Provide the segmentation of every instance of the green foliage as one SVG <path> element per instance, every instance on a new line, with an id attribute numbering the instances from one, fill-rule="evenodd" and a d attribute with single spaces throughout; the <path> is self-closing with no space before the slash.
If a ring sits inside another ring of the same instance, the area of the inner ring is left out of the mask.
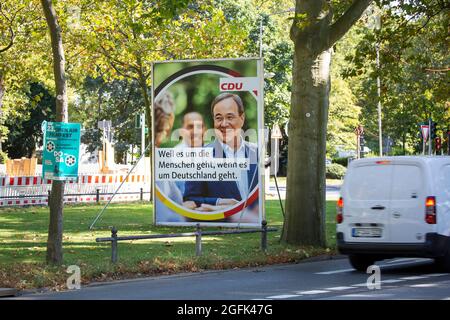
<path id="1" fill-rule="evenodd" d="M 346 167 L 337 163 L 333 163 L 327 166 L 326 167 L 326 178 L 329 179 L 343 179 L 344 176 L 346 172 Z"/>
<path id="2" fill-rule="evenodd" d="M 363 108 L 361 120 L 365 128 L 367 146 L 378 153 L 377 77 L 381 79 L 381 96 L 383 131 L 383 137 L 389 136 L 394 139 L 395 154 L 408 154 L 421 152 L 421 144 L 417 124 L 431 117 L 439 123 L 444 125 L 440 129 L 450 122 L 450 116 L 447 105 L 449 73 L 442 67 L 450 64 L 448 46 L 448 26 L 449 22 L 448 7 L 443 2 L 421 1 L 401 2 L 387 6 L 387 1 L 382 1 L 383 7 L 381 11 L 381 30 L 372 30 L 365 25 L 360 28 L 362 37 L 354 53 L 348 55 L 348 61 L 353 61 L 353 66 L 345 71 L 352 79 L 362 74 L 368 75 L 361 82 L 362 86 L 357 89 L 357 95 Z M 379 43 L 380 69 L 376 69 L 376 43 Z M 367 21 L 375 14 L 368 12 Z"/>
<path id="3" fill-rule="evenodd" d="M 333 157 L 332 162 L 340 165 L 346 167 L 348 166 L 348 158 L 346 157 L 341 157 L 339 158 L 334 158 Z"/>
<path id="4" fill-rule="evenodd" d="M 136 116 L 144 112 L 144 103 L 140 87 L 136 80 L 115 80 L 111 82 L 106 82 L 101 78 L 94 79 L 89 77 L 85 79 L 84 86 L 77 91 L 79 98 L 71 109 L 70 118 L 74 121 L 81 122 L 85 130 L 82 138 L 82 142 L 88 144 L 88 151 L 92 152 L 93 150 L 102 148 L 102 131 L 98 129 L 98 121 L 105 120 L 111 120 L 114 137 L 114 147 L 119 156 L 120 163 L 130 145 L 135 145 L 140 144 L 140 129 L 135 127 L 135 120 Z"/>
<path id="5" fill-rule="evenodd" d="M 0 164 L 5 164 L 6 162 L 7 159 L 8 161 L 8 156 L 6 152 L 0 150 Z"/>
<path id="6" fill-rule="evenodd" d="M 41 125 L 44 120 L 49 121 L 54 121 L 55 117 L 55 97 L 51 95 L 47 88 L 38 83 L 32 83 L 29 90 L 26 94 L 28 101 L 20 111 L 20 117 L 11 118 L 6 120 L 5 123 L 10 133 L 3 146 L 11 158 L 15 159 L 23 157 L 30 157 L 35 155 L 36 147 L 42 146 L 43 142 L 43 135 L 41 129 Z"/>

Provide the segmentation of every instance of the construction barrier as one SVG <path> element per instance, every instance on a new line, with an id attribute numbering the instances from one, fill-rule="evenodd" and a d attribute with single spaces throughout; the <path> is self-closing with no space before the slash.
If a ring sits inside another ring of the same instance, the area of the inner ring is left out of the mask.
<path id="1" fill-rule="evenodd" d="M 150 200 L 151 183 L 149 175 L 139 174 L 131 174 L 127 179 L 125 174 L 97 174 L 95 175 L 80 175 L 77 181 L 67 181 L 65 185 L 64 198 L 64 203 L 87 203 L 101 201 L 107 201 L 111 199 L 112 195 L 117 189 L 121 183 L 125 180 L 117 195 L 113 198 L 112 202 L 120 202 L 142 200 Z M 12 177 L 6 176 L 0 178 L 0 207 L 31 205 L 46 205 L 48 202 L 49 191 L 51 190 L 51 180 L 44 179 L 40 176 L 32 176 Z"/>

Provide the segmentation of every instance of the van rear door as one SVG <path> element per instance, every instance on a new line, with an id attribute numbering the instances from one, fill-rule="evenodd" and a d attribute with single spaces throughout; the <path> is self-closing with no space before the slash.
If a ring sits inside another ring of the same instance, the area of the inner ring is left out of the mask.
<path id="1" fill-rule="evenodd" d="M 377 161 L 371 162 L 362 162 L 357 164 L 350 170 L 346 176 L 342 194 L 344 201 L 344 221 L 347 241 L 356 242 L 390 242 L 389 218 L 390 192 L 393 169 L 391 165 L 386 165 Z"/>
<path id="2" fill-rule="evenodd" d="M 425 242 L 425 232 L 431 231 L 432 227 L 426 223 L 424 219 L 425 215 L 425 200 L 428 195 L 426 193 L 426 178 L 425 169 L 418 163 L 403 163 L 399 161 L 393 165 L 393 175 L 391 191 L 391 198 L 389 214 L 390 216 L 390 238 L 392 242 L 398 243 Z"/>

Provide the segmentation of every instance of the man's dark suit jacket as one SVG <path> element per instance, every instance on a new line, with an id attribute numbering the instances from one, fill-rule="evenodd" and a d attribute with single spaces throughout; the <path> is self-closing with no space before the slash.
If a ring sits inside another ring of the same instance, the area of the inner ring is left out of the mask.
<path id="1" fill-rule="evenodd" d="M 186 181 L 185 186 L 184 201 L 194 201 L 198 207 L 202 204 L 216 205 L 218 198 L 232 198 L 241 201 L 241 195 L 236 181 Z M 247 175 L 249 187 L 248 192 L 250 193 L 258 184 L 258 160 L 257 147 L 245 141 L 243 141 L 245 149 L 245 157 L 249 159 L 250 164 L 250 168 L 247 172 Z M 216 139 L 216 141 L 205 146 L 204 148 L 213 147 L 213 156 L 216 158 L 226 158 L 226 157 L 221 144 Z"/>

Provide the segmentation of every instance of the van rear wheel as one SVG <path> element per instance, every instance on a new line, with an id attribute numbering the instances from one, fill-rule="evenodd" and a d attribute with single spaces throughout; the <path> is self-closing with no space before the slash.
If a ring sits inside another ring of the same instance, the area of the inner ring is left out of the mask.
<path id="1" fill-rule="evenodd" d="M 435 265 L 438 269 L 439 271 L 443 272 L 450 273 L 450 250 L 448 250 L 445 255 L 441 257 L 435 258 Z"/>
<path id="2" fill-rule="evenodd" d="M 366 272 L 368 267 L 374 264 L 376 260 L 375 259 L 375 258 L 369 255 L 357 254 L 353 254 L 355 255 L 349 255 L 349 261 L 353 268 L 359 271 Z"/>

